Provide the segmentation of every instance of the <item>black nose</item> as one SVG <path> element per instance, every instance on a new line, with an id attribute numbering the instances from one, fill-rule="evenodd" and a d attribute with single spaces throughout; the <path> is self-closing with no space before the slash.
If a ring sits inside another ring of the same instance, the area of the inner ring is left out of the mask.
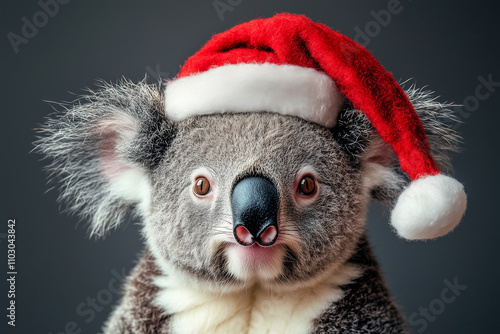
<path id="1" fill-rule="evenodd" d="M 241 180 L 237 183 L 233 190 L 231 201 L 233 217 L 233 233 L 237 241 L 242 245 L 248 246 L 256 242 L 263 246 L 269 246 L 275 243 L 278 236 L 278 232 L 277 217 L 279 205 L 279 198 L 276 186 L 270 181 L 263 177 L 249 177 Z"/>

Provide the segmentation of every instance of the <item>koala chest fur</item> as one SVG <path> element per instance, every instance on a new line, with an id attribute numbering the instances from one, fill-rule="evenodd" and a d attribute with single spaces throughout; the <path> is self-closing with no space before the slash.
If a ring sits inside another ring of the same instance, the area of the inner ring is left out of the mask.
<path id="1" fill-rule="evenodd" d="M 328 307 L 343 297 L 343 290 L 338 286 L 347 284 L 359 276 L 359 270 L 353 266 L 346 265 L 341 268 L 337 274 L 333 273 L 310 287 L 299 288 L 291 291 L 276 291 L 257 285 L 231 292 L 211 292 L 207 289 L 194 288 L 186 283 L 184 278 L 175 273 L 155 279 L 155 283 L 160 289 L 154 300 L 155 305 L 170 315 L 170 328 L 172 333 L 275 333 L 290 333 L 294 334 L 309 333 L 318 318 Z"/>
<path id="2" fill-rule="evenodd" d="M 130 276 L 125 287 L 125 293 L 119 306 L 115 310 L 105 327 L 105 333 L 285 333 L 365 333 L 372 330 L 390 333 L 406 333 L 402 317 L 392 302 L 364 237 L 358 245 L 358 251 L 336 274 L 326 275 L 323 281 L 315 282 L 311 286 L 289 291 L 271 291 L 255 286 L 244 290 L 220 293 L 208 292 L 210 288 L 200 289 L 186 283 L 186 278 L 174 273 L 166 275 L 158 268 L 152 255 L 148 251 L 143 257 Z"/>
<path id="3" fill-rule="evenodd" d="M 185 283 L 189 280 L 175 272 L 166 275 L 158 268 L 152 255 L 148 251 L 143 257 L 130 276 L 126 285 L 124 297 L 105 327 L 105 333 L 337 333 L 341 332 L 356 333 L 365 333 L 372 330 L 390 333 L 406 333 L 402 318 L 391 300 L 365 238 L 361 239 L 356 253 L 336 274 L 326 275 L 322 281 L 313 283 L 310 287 L 299 288 L 291 291 L 271 291 L 255 286 L 243 290 L 217 293 L 209 292 L 210 288 L 201 289 Z"/>

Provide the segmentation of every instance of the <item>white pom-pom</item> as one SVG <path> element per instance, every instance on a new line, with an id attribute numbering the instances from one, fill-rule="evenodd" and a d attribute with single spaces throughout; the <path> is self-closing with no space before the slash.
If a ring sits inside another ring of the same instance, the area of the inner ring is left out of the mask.
<path id="1" fill-rule="evenodd" d="M 467 202 L 465 193 L 462 184 L 456 180 L 448 176 L 438 174 L 413 181 L 400 195 L 394 208 L 391 214 L 391 223 L 395 228 L 401 237 L 412 240 L 433 239 L 444 235 L 451 231 L 457 226 L 465 211 Z"/>

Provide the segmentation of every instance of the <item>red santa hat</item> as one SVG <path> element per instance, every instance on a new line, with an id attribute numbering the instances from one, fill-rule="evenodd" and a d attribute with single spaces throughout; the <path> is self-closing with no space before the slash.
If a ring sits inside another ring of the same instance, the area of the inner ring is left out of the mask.
<path id="1" fill-rule="evenodd" d="M 466 208 L 466 197 L 462 184 L 440 172 L 430 152 L 429 145 L 421 122 L 406 94 L 393 78 L 365 48 L 347 37 L 303 16 L 288 14 L 280 14 L 268 19 L 258 19 L 238 25 L 227 31 L 216 35 L 197 52 L 187 60 L 175 80 L 168 82 L 165 93 L 166 115 L 175 120 L 181 120 L 194 115 L 230 112 L 249 112 L 268 111 L 297 116 L 327 127 L 334 127 L 339 111 L 347 98 L 355 108 L 365 113 L 383 140 L 391 145 L 399 160 L 401 167 L 408 175 L 412 181 L 399 197 L 391 215 L 391 222 L 400 236 L 409 239 L 428 239 L 441 236 L 452 230 L 459 222 Z"/>

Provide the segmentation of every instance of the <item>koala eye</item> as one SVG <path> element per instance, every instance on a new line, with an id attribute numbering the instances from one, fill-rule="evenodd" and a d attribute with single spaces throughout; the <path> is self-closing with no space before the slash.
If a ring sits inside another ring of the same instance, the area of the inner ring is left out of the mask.
<path id="1" fill-rule="evenodd" d="M 195 181 L 193 189 L 193 192 L 199 197 L 207 195 L 210 191 L 211 190 L 210 183 L 205 177 L 197 177 Z"/>
<path id="2" fill-rule="evenodd" d="M 300 181 L 298 187 L 298 192 L 303 195 L 308 196 L 310 196 L 314 194 L 316 190 L 316 184 L 314 178 L 310 175 L 305 175 Z"/>

